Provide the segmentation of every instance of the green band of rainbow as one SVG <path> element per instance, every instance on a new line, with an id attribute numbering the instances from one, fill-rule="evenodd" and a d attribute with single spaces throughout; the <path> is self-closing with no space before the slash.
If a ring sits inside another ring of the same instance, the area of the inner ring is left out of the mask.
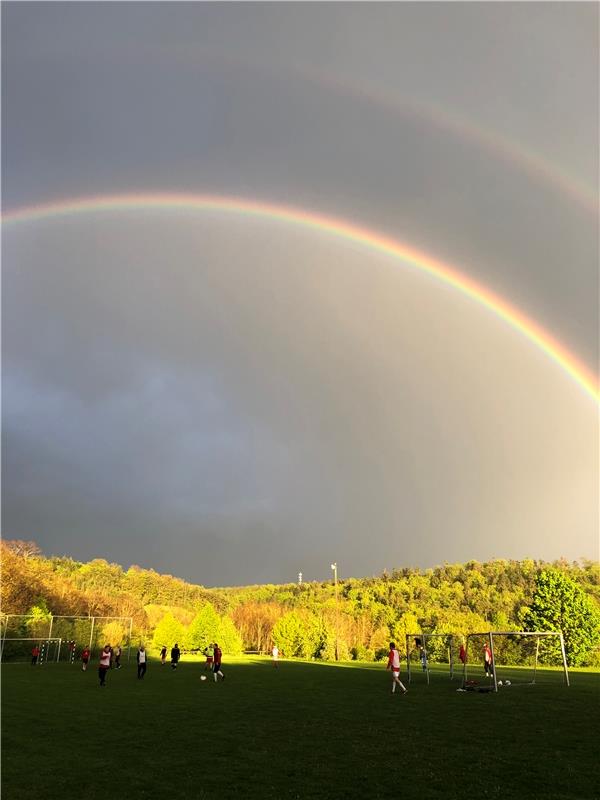
<path id="1" fill-rule="evenodd" d="M 291 207 L 260 202 L 236 197 L 172 193 L 128 194 L 92 196 L 18 209 L 3 215 L 3 224 L 13 224 L 64 216 L 128 210 L 160 209 L 194 211 L 218 211 L 278 221 L 326 233 L 344 240 L 357 243 L 373 251 L 388 255 L 431 275 L 487 308 L 532 342 L 567 373 L 595 402 L 600 402 L 598 378 L 572 354 L 540 326 L 507 302 L 453 267 L 395 240 L 343 220 Z"/>

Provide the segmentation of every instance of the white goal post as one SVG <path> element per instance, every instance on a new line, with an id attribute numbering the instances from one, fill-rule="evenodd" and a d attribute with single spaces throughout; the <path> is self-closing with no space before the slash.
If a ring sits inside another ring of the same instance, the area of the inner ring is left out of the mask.
<path id="1" fill-rule="evenodd" d="M 126 637 L 127 661 L 130 661 L 133 623 L 133 617 L 108 616 L 66 615 L 56 615 L 50 614 L 37 624 L 45 628 L 45 632 L 37 637 L 37 641 L 53 641 L 59 638 L 64 642 L 79 640 L 81 647 L 87 645 L 91 651 L 94 646 L 103 647 L 97 643 L 98 633 L 107 621 L 121 623 Z M 27 629 L 30 625 L 29 621 L 36 618 L 31 614 L 3 614 L 0 618 L 0 657 L 5 641 L 25 640 L 28 636 L 19 636 L 20 633 L 25 634 L 30 633 Z M 76 631 L 77 624 L 84 625 L 85 630 Z"/>
<path id="2" fill-rule="evenodd" d="M 0 661 L 6 663 L 7 652 L 12 648 L 7 648 L 7 643 L 16 643 L 17 653 L 18 660 L 13 663 L 27 663 L 31 658 L 31 651 L 36 644 L 40 647 L 40 652 L 36 662 L 40 666 L 47 662 L 59 662 L 62 639 L 58 638 L 43 638 L 3 637 L 0 643 Z M 21 643 L 24 647 L 18 647 Z"/>
<path id="3" fill-rule="evenodd" d="M 538 662 L 540 639 L 551 637 L 559 638 L 565 684 L 568 688 L 570 685 L 563 634 L 559 631 L 490 631 L 483 633 L 471 633 L 466 636 L 465 658 L 463 669 L 463 688 L 468 680 L 468 657 L 470 640 L 476 637 L 482 637 L 488 642 L 491 655 L 491 671 L 493 682 L 493 691 L 498 692 L 498 683 L 494 645 L 494 637 L 514 637 L 531 638 L 535 640 L 535 660 L 533 666 L 533 680 L 526 682 L 531 685 L 535 685 Z"/>
<path id="4" fill-rule="evenodd" d="M 449 677 L 452 681 L 454 677 L 454 641 L 457 637 L 453 634 L 445 633 L 424 633 L 405 634 L 408 683 L 411 683 L 411 662 L 410 655 L 413 649 L 410 645 L 411 639 L 417 646 L 417 641 L 421 641 L 422 653 L 422 660 L 423 670 L 426 674 L 427 684 L 429 685 L 430 681 L 429 658 L 427 647 L 428 641 L 438 639 L 445 639 L 448 643 L 448 653 Z"/>

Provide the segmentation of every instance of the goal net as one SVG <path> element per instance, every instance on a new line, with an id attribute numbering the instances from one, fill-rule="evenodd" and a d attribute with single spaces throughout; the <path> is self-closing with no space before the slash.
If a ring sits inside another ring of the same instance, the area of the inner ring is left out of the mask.
<path id="1" fill-rule="evenodd" d="M 434 633 L 415 633 L 406 635 L 406 653 L 408 680 L 410 682 L 421 674 L 429 685 L 431 676 L 441 676 L 453 679 L 457 654 L 457 638 L 454 634 Z"/>
<path id="2" fill-rule="evenodd" d="M 558 652 L 565 684 L 569 687 L 569 677 L 563 638 L 560 632 L 544 631 L 534 632 L 520 631 L 475 633 L 467 635 L 463 671 L 463 688 L 486 687 L 493 692 L 506 686 L 533 685 L 542 682 L 556 683 L 557 672 L 546 669 L 541 671 L 537 668 L 556 665 Z"/>
<path id="3" fill-rule="evenodd" d="M 33 638 L 17 638 L 3 637 L 0 641 L 0 661 L 3 663 L 28 663 L 33 664 L 35 659 L 35 663 L 40 666 L 49 663 L 54 663 L 59 661 L 62 642 L 60 638 L 43 639 Z M 37 648 L 38 654 L 34 656 L 34 648 Z"/>
<path id="4" fill-rule="evenodd" d="M 42 618 L 29 614 L 24 615 L 4 615 L 1 621 L 1 641 L 25 641 L 29 640 L 46 641 L 62 640 L 62 646 L 59 650 L 57 660 L 73 663 L 80 660 L 84 648 L 90 649 L 92 657 L 108 643 L 115 647 L 120 645 L 127 661 L 130 657 L 132 622 L 132 617 L 90 617 L 81 615 L 63 616 L 50 614 Z M 20 646 L 15 643 L 9 646 L 8 653 L 16 652 Z"/>

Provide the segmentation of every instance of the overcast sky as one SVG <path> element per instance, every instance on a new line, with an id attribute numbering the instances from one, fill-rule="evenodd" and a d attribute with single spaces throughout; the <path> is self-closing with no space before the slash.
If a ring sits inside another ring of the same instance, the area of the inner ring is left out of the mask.
<path id="1" fill-rule="evenodd" d="M 417 270 L 323 232 L 237 214 L 164 210 L 90 213 L 5 225 L 2 244 L 2 535 L 36 540 L 46 553 L 140 564 L 208 585 L 327 578 L 336 559 L 342 576 L 373 574 L 385 568 L 497 557 L 598 557 L 598 406 L 559 366 L 489 311 Z M 506 299 L 544 327 L 593 372 L 598 364 L 598 5 L 592 3 L 388 4 L 4 3 L 2 7 L 2 210 L 105 193 L 170 191 L 232 195 L 329 214 L 395 238 L 450 263 Z"/>

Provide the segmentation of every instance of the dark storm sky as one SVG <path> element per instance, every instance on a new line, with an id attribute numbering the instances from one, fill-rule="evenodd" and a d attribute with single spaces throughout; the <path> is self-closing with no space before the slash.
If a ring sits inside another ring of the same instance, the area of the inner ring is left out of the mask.
<path id="1" fill-rule="evenodd" d="M 450 289 L 388 258 L 317 232 L 236 215 L 165 211 L 81 215 L 7 225 L 3 233 L 3 536 L 35 539 L 46 552 L 146 565 L 209 585 L 326 577 L 333 559 L 343 574 L 363 575 L 396 566 L 493 557 L 598 557 L 598 408 L 559 367 L 493 315 Z M 105 193 L 170 191 L 235 195 L 334 215 L 399 239 L 453 264 L 524 311 L 594 371 L 598 361 L 598 146 L 598 7 L 593 4 L 397 4 L 3 3 L 2 8 L 2 209 Z"/>

